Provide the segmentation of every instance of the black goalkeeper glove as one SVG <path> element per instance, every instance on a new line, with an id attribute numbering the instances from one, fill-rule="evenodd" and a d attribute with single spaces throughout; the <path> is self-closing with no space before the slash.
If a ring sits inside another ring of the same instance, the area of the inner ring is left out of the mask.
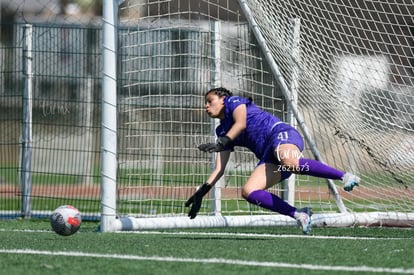
<path id="1" fill-rule="evenodd" d="M 201 206 L 202 200 L 202 199 L 206 193 L 207 194 L 212 187 L 212 186 L 206 183 L 204 183 L 187 201 L 185 204 L 186 207 L 189 207 L 192 203 L 192 206 L 190 210 L 188 215 L 190 219 L 194 219 L 199 211 Z"/>
<path id="2" fill-rule="evenodd" d="M 217 152 L 224 151 L 225 147 L 229 146 L 232 142 L 232 141 L 228 136 L 218 137 L 217 143 L 210 143 L 202 144 L 198 146 L 198 149 L 202 151 L 211 153 L 213 152 Z"/>

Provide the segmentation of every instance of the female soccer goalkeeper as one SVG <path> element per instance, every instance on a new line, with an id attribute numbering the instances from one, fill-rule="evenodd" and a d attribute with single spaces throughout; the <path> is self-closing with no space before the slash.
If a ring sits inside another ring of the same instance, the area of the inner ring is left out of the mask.
<path id="1" fill-rule="evenodd" d="M 337 170 L 318 161 L 303 158 L 301 154 L 304 144 L 302 137 L 294 128 L 255 105 L 252 100 L 238 96 L 233 96 L 229 90 L 221 87 L 210 90 L 205 95 L 205 110 L 210 117 L 220 119 L 220 125 L 215 129 L 218 138 L 216 143 L 201 144 L 198 148 L 205 152 L 218 152 L 216 159 L 215 168 L 207 180 L 188 200 L 185 205 L 191 206 L 188 216 L 192 219 L 196 217 L 201 205 L 202 198 L 223 175 L 226 165 L 235 146 L 243 146 L 251 150 L 259 160 L 256 167 L 242 189 L 242 195 L 248 202 L 296 219 L 304 234 L 309 234 L 311 229 L 311 209 L 307 207 L 302 209 L 295 208 L 276 195 L 265 190 L 285 179 L 294 173 L 336 180 L 343 180 L 345 191 L 350 191 L 358 184 L 360 179 L 355 175 Z"/>

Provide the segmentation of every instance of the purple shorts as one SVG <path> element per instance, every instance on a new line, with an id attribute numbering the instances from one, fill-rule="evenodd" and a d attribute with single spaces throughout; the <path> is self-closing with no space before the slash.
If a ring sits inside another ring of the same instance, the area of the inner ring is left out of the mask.
<path id="1" fill-rule="evenodd" d="M 267 141 L 267 145 L 264 152 L 257 165 L 265 163 L 269 163 L 280 164 L 279 160 L 275 157 L 274 152 L 277 147 L 282 144 L 293 144 L 297 146 L 302 153 L 304 146 L 304 142 L 302 137 L 298 131 L 294 128 L 287 124 L 284 123 L 277 126 L 272 130 L 272 134 L 269 137 Z M 286 171 L 281 171 L 281 180 L 288 178 L 293 173 Z"/>

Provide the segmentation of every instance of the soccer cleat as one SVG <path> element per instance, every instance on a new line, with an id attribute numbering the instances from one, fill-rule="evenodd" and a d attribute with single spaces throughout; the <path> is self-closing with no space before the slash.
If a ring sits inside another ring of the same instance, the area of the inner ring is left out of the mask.
<path id="1" fill-rule="evenodd" d="M 352 191 L 354 187 L 359 185 L 360 178 L 352 174 L 347 172 L 348 173 L 345 173 L 342 179 L 344 183 L 344 190 L 348 192 Z"/>
<path id="2" fill-rule="evenodd" d="M 304 234 L 309 235 L 311 230 L 312 223 L 311 222 L 312 210 L 310 207 L 306 207 L 304 208 L 299 209 L 295 212 L 299 215 L 298 216 L 296 219 L 298 224 L 301 228 Z"/>

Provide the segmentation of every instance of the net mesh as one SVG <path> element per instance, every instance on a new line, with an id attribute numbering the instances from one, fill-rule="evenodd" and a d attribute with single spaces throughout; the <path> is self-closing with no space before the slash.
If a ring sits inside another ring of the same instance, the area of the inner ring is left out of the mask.
<path id="1" fill-rule="evenodd" d="M 362 178 L 360 186 L 351 193 L 343 192 L 341 182 L 335 182 L 347 208 L 352 211 L 386 211 L 413 212 L 414 116 L 413 68 L 414 64 L 414 0 L 372 1 L 329 1 L 201 0 L 125 0 L 120 7 L 118 37 L 118 147 L 117 211 L 119 215 L 156 216 L 186 216 L 184 202 L 207 178 L 214 162 L 213 156 L 198 151 L 196 145 L 213 140 L 215 123 L 203 111 L 203 95 L 211 87 L 224 86 L 241 96 L 252 97 L 255 103 L 285 120 L 289 119 L 286 102 L 247 20 L 239 4 L 247 5 L 289 88 L 295 88 L 298 94 L 298 109 L 324 161 L 334 167 L 355 173 Z M 30 1 L 3 1 L 1 2 L 0 59 L 0 217 L 21 216 L 24 199 L 31 198 L 30 213 L 45 216 L 61 204 L 74 204 L 86 219 L 99 219 L 101 166 L 101 91 L 102 1 L 60 1 L 52 0 Z M 241 196 L 241 188 L 257 162 L 254 156 L 241 148 L 237 148 L 213 197 L 222 195 L 221 203 L 206 197 L 200 213 L 220 212 L 225 215 L 269 213 L 247 203 Z M 315 212 L 338 212 L 338 207 L 324 180 L 297 175 L 294 193 L 296 207 L 312 206 Z M 22 140 L 23 118 L 24 65 L 26 61 L 24 49 L 26 24 L 32 25 L 33 107 L 32 140 L 29 145 Z M 31 174 L 31 193 L 23 189 L 22 171 Z M 23 147 L 31 149 L 31 168 L 22 159 Z M 285 198 L 287 189 L 280 183 L 270 190 Z M 304 156 L 312 158 L 310 145 L 306 144 Z M 293 40 L 298 36 L 299 45 L 295 45 Z"/>
<path id="2" fill-rule="evenodd" d="M 348 209 L 354 211 L 411 211 L 413 207 L 413 173 L 411 168 L 414 162 L 413 113 L 413 2 L 344 1 L 332 3 L 328 1 L 264 1 L 245 1 L 288 85 L 296 81 L 299 101 L 298 107 L 324 161 L 337 168 L 357 174 L 362 178 L 360 187 L 351 193 L 342 192 L 342 182 L 336 182 Z M 124 150 L 125 180 L 120 188 L 128 192 L 121 204 L 140 215 L 165 214 L 161 204 L 171 205 L 175 214 L 185 213 L 183 202 L 209 175 L 213 159 L 196 151 L 196 144 L 212 139 L 214 124 L 203 113 L 203 93 L 213 86 L 225 86 L 241 96 L 252 96 L 256 104 L 286 120 L 285 103 L 255 40 L 237 3 L 233 2 L 200 1 L 196 3 L 189 1 L 126 1 L 123 6 L 122 26 L 125 30 L 121 35 L 123 60 L 121 66 L 125 80 L 122 90 L 125 95 L 124 106 Z M 224 199 L 220 206 L 223 213 L 256 213 L 264 211 L 246 204 L 240 196 L 240 189 L 257 162 L 251 154 L 240 149 L 234 156 L 221 183 L 221 193 Z M 309 205 L 327 212 L 338 211 L 324 181 L 314 178 L 298 176 L 295 194 L 295 206 Z M 299 56 L 293 56 L 292 38 L 293 21 L 300 30 Z M 279 185 L 272 191 L 282 195 L 283 186 Z M 207 202 L 202 209 L 206 214 L 211 210 Z M 311 151 L 308 147 L 303 154 L 311 158 Z M 299 75 L 291 73 L 294 66 L 298 68 Z M 213 27 L 216 21 L 220 23 L 220 29 Z M 133 191 L 144 189 L 148 192 Z"/>
<path id="3" fill-rule="evenodd" d="M 215 86 L 225 86 L 236 94 L 253 97 L 255 102 L 270 111 L 280 116 L 284 116 L 284 104 L 281 94 L 262 57 L 246 21 L 240 21 L 242 17 L 239 10 L 233 10 L 225 5 L 219 5 L 212 2 L 203 2 L 187 6 L 180 2 L 142 2 L 126 1 L 121 9 L 120 52 L 122 56 L 120 66 L 122 82 L 121 89 L 121 140 L 120 171 L 118 211 L 139 216 L 164 215 L 181 215 L 187 211 L 184 207 L 185 200 L 194 192 L 195 188 L 205 182 L 212 168 L 213 159 L 211 155 L 199 151 L 196 145 L 214 140 L 214 123 L 204 112 L 204 92 Z M 251 207 L 241 197 L 240 189 L 256 162 L 252 154 L 238 149 L 228 166 L 227 173 L 221 182 L 223 199 L 221 209 L 223 214 L 249 212 Z M 202 208 L 201 213 L 210 213 L 211 203 L 208 198 Z M 130 16 L 131 11 L 141 11 L 140 16 Z"/>
<path id="4" fill-rule="evenodd" d="M 252 10 L 253 16 L 262 32 L 274 58 L 283 71 L 288 71 L 291 65 L 290 53 L 287 47 L 290 38 L 279 34 L 289 27 L 289 20 L 293 17 L 300 19 L 300 59 L 297 64 L 300 69 L 299 86 L 299 108 L 325 161 L 341 169 L 349 171 L 361 176 L 362 180 L 361 186 L 351 194 L 344 194 L 348 206 L 352 209 L 376 210 L 380 209 L 405 211 L 413 208 L 413 196 L 414 130 L 413 46 L 413 1 L 342 1 L 338 2 L 322 1 L 246 1 Z M 284 74 L 287 82 L 291 81 L 289 74 Z"/>

